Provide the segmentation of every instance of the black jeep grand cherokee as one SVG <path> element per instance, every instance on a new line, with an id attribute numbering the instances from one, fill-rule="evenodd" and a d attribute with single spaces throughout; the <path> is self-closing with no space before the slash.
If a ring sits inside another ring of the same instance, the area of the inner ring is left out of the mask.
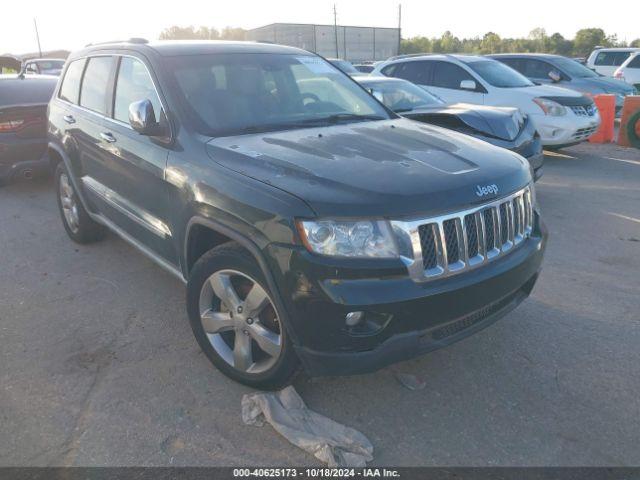
<path id="1" fill-rule="evenodd" d="M 83 243 L 100 239 L 108 227 L 187 283 L 187 309 L 194 334 L 209 359 L 228 376 L 258 388 L 277 388 L 289 382 L 300 363 L 312 375 L 361 373 L 452 343 L 486 326 L 519 304 L 533 289 L 542 261 L 547 235 L 538 215 L 529 164 L 516 154 L 463 135 L 396 116 L 343 73 L 319 57 L 299 49 L 263 44 L 214 42 L 154 43 L 133 39 L 128 42 L 92 46 L 71 55 L 49 108 L 50 155 L 56 166 L 57 196 L 65 229 L 73 240 Z"/>

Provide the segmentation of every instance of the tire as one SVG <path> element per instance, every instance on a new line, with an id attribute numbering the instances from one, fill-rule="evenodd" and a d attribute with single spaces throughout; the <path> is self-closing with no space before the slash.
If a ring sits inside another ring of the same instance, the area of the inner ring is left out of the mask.
<path id="1" fill-rule="evenodd" d="M 70 179 L 67 169 L 62 161 L 56 166 L 54 176 L 57 201 L 63 225 L 69 237 L 75 242 L 81 244 L 86 244 L 95 242 L 103 239 L 106 234 L 106 228 L 96 222 L 88 215 L 81 202 Z"/>
<path id="2" fill-rule="evenodd" d="M 262 390 L 277 390 L 291 383 L 299 369 L 299 361 L 276 306 L 260 266 L 248 251 L 234 241 L 219 246 L 206 253 L 196 262 L 187 285 L 187 308 L 192 329 L 198 343 L 209 360 L 226 376 L 245 385 Z"/>
<path id="3" fill-rule="evenodd" d="M 639 111 L 630 116 L 627 125 L 627 136 L 630 144 L 634 147 L 640 149 L 640 137 L 637 132 L 637 126 L 640 121 L 640 111 Z"/>

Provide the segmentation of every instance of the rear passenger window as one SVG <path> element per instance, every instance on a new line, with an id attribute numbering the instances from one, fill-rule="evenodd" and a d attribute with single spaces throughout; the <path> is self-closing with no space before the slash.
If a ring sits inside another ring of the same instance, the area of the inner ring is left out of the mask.
<path id="1" fill-rule="evenodd" d="M 425 85 L 428 81 L 429 63 L 421 61 L 409 61 L 407 62 L 399 63 L 386 67 L 382 72 L 387 76 L 404 79 L 413 83 Z"/>
<path id="2" fill-rule="evenodd" d="M 633 58 L 627 66 L 627 68 L 640 68 L 640 53 Z"/>
<path id="3" fill-rule="evenodd" d="M 161 108 L 161 104 L 152 80 L 144 64 L 139 60 L 129 57 L 122 57 L 119 68 L 116 87 L 114 107 L 114 119 L 128 123 L 129 121 L 129 107 L 131 103 L 147 99 L 152 103 L 157 122 L 160 120 Z"/>
<path id="4" fill-rule="evenodd" d="M 532 78 L 544 79 L 548 79 L 549 73 L 554 70 L 554 67 L 548 63 L 538 60 L 530 59 L 524 60 L 524 72 L 520 72 L 526 76 Z"/>
<path id="5" fill-rule="evenodd" d="M 86 68 L 82 83 L 80 98 L 80 105 L 86 108 L 102 114 L 106 114 L 106 104 L 107 88 L 112 62 L 112 57 L 105 56 L 93 57 L 88 60 L 88 64 Z"/>
<path id="6" fill-rule="evenodd" d="M 59 97 L 64 100 L 76 104 L 78 103 L 78 99 L 80 87 L 80 81 L 85 63 L 85 59 L 72 61 L 66 71 L 60 90 Z"/>
<path id="7" fill-rule="evenodd" d="M 631 52 L 600 52 L 596 57 L 594 64 L 597 66 L 620 66 L 630 56 Z"/>
<path id="8" fill-rule="evenodd" d="M 438 62 L 434 62 L 432 86 L 451 89 L 460 89 L 460 85 L 463 80 L 470 80 L 475 81 L 475 79 L 468 73 L 460 67 L 451 63 L 436 61 Z"/>

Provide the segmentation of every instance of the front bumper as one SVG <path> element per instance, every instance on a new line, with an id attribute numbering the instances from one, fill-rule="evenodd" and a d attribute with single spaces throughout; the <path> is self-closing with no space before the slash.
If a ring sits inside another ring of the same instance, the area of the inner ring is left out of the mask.
<path id="1" fill-rule="evenodd" d="M 591 117 L 584 117 L 575 115 L 572 111 L 568 111 L 566 115 L 559 117 L 554 117 L 546 115 L 530 115 L 534 122 L 541 138 L 543 146 L 551 146 L 558 147 L 576 144 L 587 140 L 600 126 L 601 120 L 599 113 Z"/>
<path id="2" fill-rule="evenodd" d="M 270 246 L 272 258 L 279 258 L 290 268 L 282 280 L 284 302 L 289 313 L 295 348 L 306 371 L 311 375 L 345 375 L 369 372 L 399 361 L 408 359 L 455 342 L 491 324 L 514 308 L 529 295 L 537 279 L 546 245 L 547 233 L 536 213 L 536 223 L 531 237 L 512 252 L 478 269 L 444 279 L 418 283 L 409 278 L 405 269 L 388 260 L 387 268 L 358 269 L 347 263 L 340 265 L 301 250 Z M 365 311 L 365 318 L 381 319 L 371 332 L 365 334 L 352 332 L 345 326 L 345 315 L 352 311 Z"/>

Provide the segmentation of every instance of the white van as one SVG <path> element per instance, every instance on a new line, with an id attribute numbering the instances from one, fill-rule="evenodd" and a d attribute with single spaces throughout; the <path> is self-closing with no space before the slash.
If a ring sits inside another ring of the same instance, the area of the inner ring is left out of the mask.
<path id="1" fill-rule="evenodd" d="M 640 51 L 640 48 L 629 48 L 596 48 L 589 56 L 586 62 L 586 66 L 591 69 L 604 76 L 613 77 L 616 70 L 619 67 L 627 60 L 632 53 Z"/>

